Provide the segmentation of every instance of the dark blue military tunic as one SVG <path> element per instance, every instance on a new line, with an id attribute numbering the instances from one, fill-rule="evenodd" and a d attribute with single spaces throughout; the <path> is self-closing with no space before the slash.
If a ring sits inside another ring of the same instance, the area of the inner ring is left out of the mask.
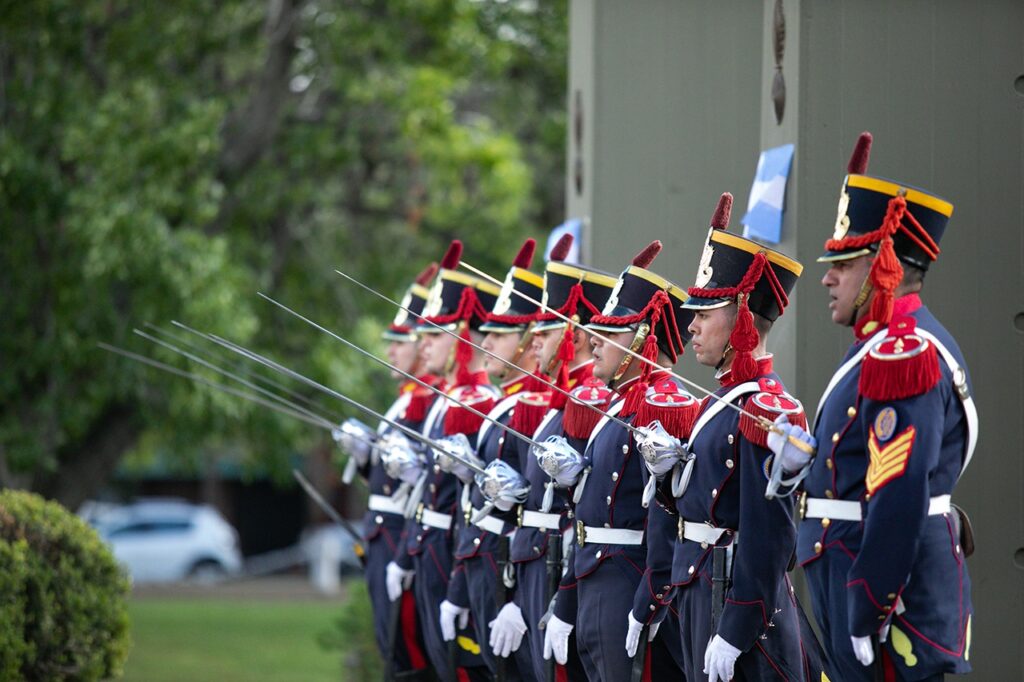
<path id="1" fill-rule="evenodd" d="M 842 680 L 872 680 L 874 671 L 861 665 L 854 657 L 849 636 L 875 635 L 884 624 L 892 623 L 883 653 L 899 679 L 915 680 L 947 672 L 969 672 L 968 654 L 972 611 L 969 576 L 958 534 L 956 514 L 949 511 L 948 501 L 964 465 L 969 438 L 967 412 L 958 394 L 957 383 L 967 394 L 971 387 L 965 370 L 957 376 L 940 353 L 941 380 L 928 393 L 900 400 L 874 402 L 858 394 L 863 354 L 878 338 L 856 341 L 819 407 L 814 434 L 818 442 L 818 454 L 803 485 L 812 511 L 799 527 L 798 560 L 805 569 L 818 621 Z M 956 365 L 966 367 L 956 342 L 914 294 L 897 299 L 893 317 L 908 315 L 947 350 Z M 836 518 L 836 507 L 820 512 L 816 500 L 847 502 L 856 518 Z"/>
<path id="2" fill-rule="evenodd" d="M 682 632 L 682 646 L 688 680 L 707 680 L 703 671 L 706 646 L 716 633 L 742 652 L 736 663 L 736 680 L 799 680 L 805 678 L 798 607 L 786 574 L 797 538 L 790 499 L 765 499 L 769 450 L 745 437 L 740 428 L 740 414 L 715 400 L 706 400 L 689 441 L 695 460 L 689 485 L 674 502 L 678 517 L 672 575 Z M 727 555 L 731 561 L 731 585 L 725 593 L 720 620 L 712 630 L 712 554 L 714 545 L 730 547 Z M 716 395 L 738 406 L 760 390 L 759 381 L 781 382 L 771 369 L 771 356 L 758 360 L 759 377 L 738 386 L 730 385 L 728 372 Z M 699 541 L 681 538 L 683 524 L 695 524 L 690 533 L 722 533 L 718 540 Z"/>

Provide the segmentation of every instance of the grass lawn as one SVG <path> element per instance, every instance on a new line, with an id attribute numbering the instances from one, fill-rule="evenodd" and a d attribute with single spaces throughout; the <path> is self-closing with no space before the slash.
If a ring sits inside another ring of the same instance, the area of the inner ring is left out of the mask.
<path id="1" fill-rule="evenodd" d="M 304 681 L 337 681 L 342 678 L 341 652 L 322 649 L 316 641 L 319 634 L 330 631 L 341 610 L 338 602 L 243 601 L 182 597 L 134 599 L 129 604 L 133 645 L 126 664 L 124 679 L 130 682 L 178 682 L 188 680 L 195 682 Z"/>

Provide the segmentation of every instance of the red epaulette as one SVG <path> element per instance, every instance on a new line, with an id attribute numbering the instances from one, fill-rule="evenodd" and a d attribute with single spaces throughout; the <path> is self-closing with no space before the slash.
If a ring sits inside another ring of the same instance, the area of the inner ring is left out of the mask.
<path id="1" fill-rule="evenodd" d="M 646 427 L 655 420 L 659 421 L 668 433 L 683 441 L 687 441 L 701 408 L 701 403 L 669 377 L 665 377 L 656 381 L 648 391 L 643 402 L 638 409 L 632 423 L 639 427 Z"/>
<path id="2" fill-rule="evenodd" d="M 460 433 L 469 435 L 478 432 L 484 420 L 481 415 L 487 415 L 496 404 L 495 397 L 482 386 L 459 386 L 448 393 L 463 404 L 452 404 L 448 407 L 444 420 L 444 435 L 452 435 Z"/>
<path id="3" fill-rule="evenodd" d="M 563 423 L 563 429 L 568 436 L 578 439 L 587 439 L 590 435 L 608 408 L 615 393 L 596 377 L 591 376 L 584 381 L 582 386 L 572 391 L 571 398 L 566 405 Z M 598 408 L 594 410 L 586 405 Z"/>
<path id="4" fill-rule="evenodd" d="M 532 436 L 543 420 L 549 408 L 551 392 L 527 391 L 519 394 L 519 398 L 514 408 L 514 412 L 510 420 L 510 427 L 523 435 Z"/>
<path id="5" fill-rule="evenodd" d="M 760 390 L 749 397 L 743 406 L 745 413 L 740 416 L 739 423 L 740 433 L 750 442 L 761 447 L 767 447 L 767 432 L 764 420 L 771 424 L 781 415 L 786 415 L 790 423 L 807 429 L 807 421 L 803 406 L 798 400 L 784 391 L 782 385 L 776 379 L 763 378 L 758 381 Z"/>
<path id="6" fill-rule="evenodd" d="M 411 391 L 410 399 L 405 408 L 402 418 L 410 422 L 422 422 L 426 417 L 430 407 L 437 396 L 435 392 L 418 383 L 410 381 L 402 389 L 403 393 Z M 430 374 L 421 376 L 419 380 L 431 386 L 443 389 L 443 379 Z"/>
<path id="7" fill-rule="evenodd" d="M 934 344 L 916 333 L 916 321 L 911 317 L 902 317 L 891 320 L 887 336 L 872 347 L 862 361 L 859 383 L 859 391 L 862 396 L 877 401 L 899 400 L 926 393 L 936 385 L 942 376 L 937 351 Z"/>

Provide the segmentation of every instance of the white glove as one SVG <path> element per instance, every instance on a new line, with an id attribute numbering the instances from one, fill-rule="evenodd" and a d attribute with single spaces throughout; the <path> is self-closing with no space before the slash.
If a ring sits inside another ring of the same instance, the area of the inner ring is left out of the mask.
<path id="1" fill-rule="evenodd" d="M 870 666 L 874 661 L 874 656 L 873 645 L 869 636 L 861 637 L 851 636 L 851 641 L 855 657 L 864 666 Z"/>
<path id="2" fill-rule="evenodd" d="M 567 664 L 569 638 L 575 626 L 560 620 L 557 616 L 552 615 L 545 628 L 543 656 L 546 661 L 553 656 L 558 664 L 563 665 Z"/>
<path id="3" fill-rule="evenodd" d="M 741 651 L 730 644 L 720 636 L 716 634 L 707 647 L 704 659 L 704 672 L 709 675 L 709 682 L 727 682 L 733 678 L 734 674 L 735 663 Z"/>
<path id="4" fill-rule="evenodd" d="M 393 561 L 387 564 L 385 580 L 388 596 L 391 601 L 394 601 L 401 597 L 403 591 L 410 586 L 413 574 L 413 571 L 403 569 Z"/>
<path id="5" fill-rule="evenodd" d="M 643 624 L 634 618 L 631 609 L 628 614 L 628 626 L 625 643 L 625 647 L 628 657 L 633 658 L 636 654 Z M 660 622 L 652 624 L 649 628 L 647 641 L 650 642 L 654 639 L 660 626 Z"/>
<path id="6" fill-rule="evenodd" d="M 788 475 L 801 471 L 810 461 L 812 456 L 790 442 L 789 437 L 791 436 L 807 444 L 816 449 L 817 445 L 816 439 L 799 426 L 788 423 L 788 417 L 784 414 L 775 419 L 774 424 L 782 433 L 777 433 L 773 430 L 768 432 L 767 439 L 768 447 L 780 461 L 783 469 Z"/>
<path id="7" fill-rule="evenodd" d="M 506 659 L 511 653 L 518 650 L 527 631 L 527 626 L 522 616 L 521 609 L 512 602 L 508 602 L 499 612 L 496 618 L 489 623 L 490 631 L 489 643 L 495 655 Z"/>
<path id="8" fill-rule="evenodd" d="M 443 641 L 453 641 L 456 637 L 456 619 L 459 619 L 458 629 L 463 629 L 467 627 L 469 619 L 469 609 L 455 605 L 446 599 L 440 605 L 440 623 Z"/>

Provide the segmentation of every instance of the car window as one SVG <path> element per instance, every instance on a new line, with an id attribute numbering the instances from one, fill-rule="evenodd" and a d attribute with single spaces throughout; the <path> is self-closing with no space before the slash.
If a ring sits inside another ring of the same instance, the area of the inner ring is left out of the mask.
<path id="1" fill-rule="evenodd" d="M 182 533 L 188 531 L 192 526 L 191 522 L 187 520 L 154 520 L 134 523 L 118 528 L 110 532 L 108 536 L 112 538 L 129 536 L 130 535 L 141 535 L 164 534 Z"/>

